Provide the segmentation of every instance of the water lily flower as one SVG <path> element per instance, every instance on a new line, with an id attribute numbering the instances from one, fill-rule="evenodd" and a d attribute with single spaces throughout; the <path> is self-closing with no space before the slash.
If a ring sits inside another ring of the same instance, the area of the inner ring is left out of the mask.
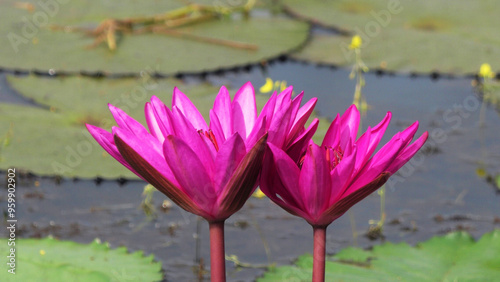
<path id="1" fill-rule="evenodd" d="M 293 159 L 286 152 L 272 144 L 268 144 L 268 151 L 266 155 L 260 183 L 261 189 L 271 200 L 290 213 L 305 219 L 314 228 L 314 256 L 313 281 L 324 281 L 324 264 L 326 229 L 329 224 L 345 213 L 348 209 L 383 185 L 391 175 L 397 171 L 416 154 L 428 138 L 427 132 L 410 145 L 410 143 L 418 128 L 418 121 L 403 131 L 398 133 L 374 155 L 373 154 L 379 143 L 391 119 L 390 111 L 379 124 L 372 128 L 368 127 L 367 131 L 357 140 L 360 115 L 356 107 L 352 104 L 342 116 L 338 115 L 332 123 L 325 136 L 321 146 L 311 143 L 299 159 Z"/>
<path id="2" fill-rule="evenodd" d="M 224 245 L 223 234 L 224 220 L 240 209 L 256 188 L 267 140 L 296 156 L 303 151 L 317 127 L 317 119 L 305 130 L 304 126 L 315 104 L 315 98 L 300 108 L 303 93 L 291 99 L 292 88 L 288 88 L 279 95 L 274 93 L 264 107 L 260 115 L 257 115 L 254 89 L 251 84 L 247 83 L 237 91 L 232 102 L 226 87 L 221 88 L 210 113 L 210 121 L 209 125 L 188 97 L 177 88 L 174 89 L 171 110 L 154 95 L 145 107 L 146 120 L 149 130 L 115 106 L 109 105 L 110 110 L 118 125 L 110 132 L 92 125 L 87 125 L 89 132 L 106 151 L 124 166 L 162 192 L 183 209 L 203 217 L 209 222 L 211 238 L 211 265 L 213 281 L 225 281 Z"/>

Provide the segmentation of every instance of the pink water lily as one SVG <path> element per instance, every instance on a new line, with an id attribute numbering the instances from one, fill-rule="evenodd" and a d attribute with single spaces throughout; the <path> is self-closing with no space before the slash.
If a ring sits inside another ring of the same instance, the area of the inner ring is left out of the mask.
<path id="1" fill-rule="evenodd" d="M 185 105 L 174 104 L 171 112 L 158 98 L 153 97 L 152 102 L 146 105 L 146 112 L 148 116 L 157 115 L 156 125 L 162 122 L 161 130 L 150 134 L 142 125 L 114 106 L 109 106 L 119 127 L 113 127 L 112 133 L 91 125 L 87 126 L 92 135 L 117 160 L 139 176 L 150 183 L 170 198 L 183 209 L 203 217 L 210 221 L 224 220 L 240 208 L 253 191 L 257 177 L 260 171 L 265 142 L 267 137 L 262 125 L 254 130 L 263 133 L 247 148 L 244 139 L 237 133 L 232 134 L 228 139 L 220 143 L 213 136 L 213 132 L 206 127 L 197 130 L 182 112 L 186 109 Z M 151 128 L 154 122 L 148 117 L 148 124 Z M 190 112 L 191 116 L 196 115 L 198 111 Z M 178 98 L 180 92 L 176 92 L 174 99 Z M 188 99 L 181 103 L 190 103 Z"/>
<path id="2" fill-rule="evenodd" d="M 396 173 L 404 164 L 412 158 L 423 145 L 428 137 L 427 131 L 414 142 L 410 144 L 418 128 L 418 121 L 403 131 L 398 133 L 374 155 L 373 154 L 383 136 L 391 118 L 390 111 L 379 124 L 372 128 L 368 127 L 367 131 L 357 140 L 360 115 L 357 109 L 353 104 L 342 116 L 337 115 L 327 132 L 321 146 L 311 143 L 301 158 L 297 159 L 291 158 L 286 152 L 272 144 L 268 145 L 269 149 L 264 161 L 264 166 L 260 183 L 262 191 L 273 201 L 291 214 L 304 218 L 314 229 L 315 237 L 313 281 L 324 281 L 324 246 L 327 226 L 342 215 L 352 206 L 382 186 L 392 174 Z"/>
<path id="3" fill-rule="evenodd" d="M 292 88 L 288 89 L 279 94 L 273 94 L 259 116 L 257 112 L 254 89 L 250 83 L 246 83 L 237 91 L 232 102 L 226 87 L 221 88 L 210 111 L 210 122 L 209 126 L 195 105 L 178 89 L 174 89 L 171 110 L 154 95 L 145 107 L 146 120 L 149 130 L 115 106 L 109 105 L 110 110 L 118 125 L 110 132 L 92 125 L 87 125 L 88 130 L 101 146 L 118 161 L 138 176 L 151 184 L 185 210 L 203 217 L 210 222 L 212 269 L 212 281 L 225 281 L 224 258 L 223 221 L 240 209 L 256 188 L 267 140 L 291 154 L 299 155 L 303 151 L 317 128 L 318 120 L 314 120 L 306 130 L 304 126 L 314 107 L 316 99 L 310 101 L 300 108 L 303 93 L 292 99 Z"/>

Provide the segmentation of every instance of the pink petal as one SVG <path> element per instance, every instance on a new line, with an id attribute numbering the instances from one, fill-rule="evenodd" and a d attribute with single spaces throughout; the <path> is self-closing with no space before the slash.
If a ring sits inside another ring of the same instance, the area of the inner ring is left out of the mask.
<path id="1" fill-rule="evenodd" d="M 202 140 L 202 142 L 197 144 L 193 146 L 192 139 L 187 142 L 194 151 L 197 152 L 196 148 L 202 146 L 201 150 L 207 150 L 202 153 L 198 154 L 200 158 L 205 160 L 204 163 L 205 167 L 211 176 L 215 170 L 215 160 L 217 153 L 219 142 L 215 141 L 217 145 L 215 145 L 213 140 L 215 135 L 209 131 L 204 133 L 199 133 L 199 136 Z M 202 145 L 205 144 L 205 146 Z"/>
<path id="2" fill-rule="evenodd" d="M 172 107 L 176 106 L 180 110 L 184 116 L 189 118 L 189 120 L 195 129 L 200 130 L 200 129 L 204 130 L 208 130 L 208 126 L 207 126 L 206 122 L 201 114 L 198 110 L 185 94 L 180 91 L 176 86 L 174 89 L 172 100 Z"/>
<path id="3" fill-rule="evenodd" d="M 278 147 L 283 148 L 285 144 L 284 143 L 288 134 L 291 123 L 291 103 L 283 103 L 281 107 L 274 113 L 273 119 L 268 130 L 269 136 L 268 142 L 273 144 Z"/>
<path id="4" fill-rule="evenodd" d="M 348 196 L 341 199 L 333 205 L 328 208 L 322 215 L 321 217 L 314 222 L 310 222 L 310 224 L 318 226 L 328 226 L 332 222 L 344 214 L 349 209 L 354 205 L 375 191 L 379 188 L 386 182 L 390 175 L 390 173 L 383 173 L 369 183 L 367 184 Z"/>
<path id="5" fill-rule="evenodd" d="M 209 114 L 210 118 L 210 123 L 209 127 L 212 132 L 213 132 L 215 137 L 218 142 L 222 143 L 226 141 L 226 137 L 223 129 L 219 119 L 217 115 L 214 111 L 215 110 L 211 109 Z"/>
<path id="6" fill-rule="evenodd" d="M 357 155 L 355 167 L 355 171 L 359 171 L 366 163 L 370 158 L 373 152 L 369 153 L 368 150 L 370 149 L 371 141 L 372 130 L 369 125 L 365 133 L 361 134 L 363 135 L 356 141 L 357 153 Z"/>
<path id="7" fill-rule="evenodd" d="M 257 113 L 254 88 L 251 83 L 249 81 L 239 89 L 235 95 L 232 105 L 233 121 L 233 132 L 238 132 L 245 139 L 250 133 L 252 129 L 256 119 Z"/>
<path id="8" fill-rule="evenodd" d="M 418 124 L 417 122 L 402 132 L 399 132 L 392 137 L 390 141 L 381 148 L 373 157 L 370 161 L 372 165 L 387 161 L 385 159 L 392 159 L 392 156 L 395 155 L 397 156 L 407 145 L 411 140 L 414 134 L 418 128 Z M 401 141 L 401 146 L 394 144 L 399 141 Z"/>
<path id="9" fill-rule="evenodd" d="M 291 214 L 307 219 L 310 218 L 308 214 L 302 210 L 302 202 L 299 195 L 299 202 L 295 201 L 290 192 L 284 187 L 280 177 L 277 172 L 277 168 L 275 164 L 273 153 L 269 147 L 274 146 L 274 149 L 281 150 L 268 142 L 268 147 L 265 154 L 263 163 L 264 163 L 261 176 L 260 185 L 261 191 L 275 203 Z M 297 193 L 299 189 L 293 189 L 289 190 Z M 298 178 L 297 181 L 292 181 L 298 184 Z"/>
<path id="10" fill-rule="evenodd" d="M 265 116 L 261 119 L 261 118 L 257 119 L 257 121 L 252 131 L 249 135 L 245 141 L 246 148 L 249 150 L 253 147 L 258 140 L 265 134 L 266 134 L 266 127 L 267 117 Z"/>
<path id="11" fill-rule="evenodd" d="M 341 131 L 341 136 L 340 145 L 343 149 L 348 142 L 346 139 L 354 140 L 353 141 L 357 139 L 358 130 L 360 118 L 359 112 L 354 104 L 348 108 L 342 116 L 340 121 Z M 342 134 L 345 129 L 349 134 Z"/>
<path id="12" fill-rule="evenodd" d="M 238 133 L 236 133 L 224 142 L 221 146 L 219 150 L 215 159 L 215 167 L 216 169 L 214 177 L 214 182 L 217 195 L 219 195 L 221 190 L 224 188 L 235 171 L 242 159 L 247 153 L 244 141 Z"/>
<path id="13" fill-rule="evenodd" d="M 401 132 L 401 138 L 406 141 L 405 142 L 404 146 L 406 147 L 411 141 L 412 140 L 414 135 L 418 129 L 419 125 L 418 121 L 416 121 L 406 129 L 405 130 Z"/>
<path id="14" fill-rule="evenodd" d="M 292 99 L 291 104 L 291 117 L 294 122 L 292 123 L 291 124 L 291 125 L 295 122 L 297 114 L 299 110 L 304 94 L 303 90 L 302 92 Z M 293 92 L 293 87 L 292 89 L 292 94 Z"/>
<path id="15" fill-rule="evenodd" d="M 135 171 L 127 162 L 121 155 L 114 143 L 113 135 L 109 132 L 98 127 L 88 124 L 86 124 L 87 129 L 97 142 L 114 158 L 128 169 L 141 178 L 145 179 Z"/>
<path id="16" fill-rule="evenodd" d="M 314 97 L 304 104 L 298 111 L 295 118 L 294 125 L 298 122 L 302 120 L 305 115 L 308 118 L 313 111 L 316 104 L 318 100 L 316 97 Z"/>
<path id="17" fill-rule="evenodd" d="M 163 145 L 165 158 L 166 162 L 171 169 L 180 186 L 190 198 L 194 200 L 201 209 L 205 211 L 211 211 L 213 206 L 217 200 L 217 196 L 212 181 L 203 164 L 196 153 L 181 139 L 173 135 L 169 135 L 165 140 Z"/>
<path id="18" fill-rule="evenodd" d="M 174 133 L 170 124 L 170 112 L 168 108 L 162 103 L 160 99 L 153 95 L 150 102 L 146 103 L 145 107 L 145 111 L 146 121 L 150 130 L 151 134 L 157 138 L 162 144 L 166 136 Z"/>
<path id="19" fill-rule="evenodd" d="M 219 217 L 225 219 L 240 209 L 255 190 L 256 189 L 262 167 L 263 158 L 264 156 L 267 138 L 267 134 L 261 138 L 249 152 L 245 155 L 232 175 L 225 188 L 224 188 L 219 196 L 218 205 L 219 203 Z"/>
<path id="20" fill-rule="evenodd" d="M 329 205 L 333 205 L 340 197 L 345 191 L 348 187 L 347 184 L 351 182 L 354 170 L 356 157 L 357 152 L 355 147 L 354 150 L 350 155 L 345 156 L 335 168 L 330 172 L 331 178 L 331 185 L 332 189 L 329 201 Z"/>
<path id="21" fill-rule="evenodd" d="M 305 199 L 302 197 L 299 185 L 300 174 L 301 172 L 297 165 L 284 151 L 270 143 L 268 143 L 269 150 L 267 154 L 273 157 L 266 160 L 267 164 L 263 172 L 263 178 L 275 178 L 277 183 L 272 185 L 273 181 L 265 183 L 271 183 L 271 188 L 264 184 L 261 184 L 261 188 L 264 193 L 271 195 L 268 197 L 277 198 L 279 196 L 283 202 L 290 206 L 292 206 L 305 211 L 304 203 Z M 269 193 L 264 192 L 265 190 Z"/>
<path id="22" fill-rule="evenodd" d="M 309 100 L 306 104 L 299 109 L 295 117 L 295 120 L 288 135 L 288 140 L 285 142 L 289 145 L 293 142 L 299 132 L 303 129 L 313 110 L 316 104 L 317 100 L 317 98 L 312 98 L 314 99 Z"/>
<path id="23" fill-rule="evenodd" d="M 150 158 L 149 153 L 138 152 L 116 134 L 114 137 L 115 143 L 121 154 L 127 162 L 131 163 L 135 170 L 147 181 L 186 211 L 202 216 L 206 216 L 206 213 L 197 206 L 194 201 L 185 194 L 183 190 L 180 189 L 176 180 L 172 177 L 167 177 L 164 173 L 157 170 L 157 168 L 144 158 L 144 156 Z"/>
<path id="24" fill-rule="evenodd" d="M 291 98 L 293 90 L 293 86 L 289 86 L 279 94 L 277 95 L 277 99 L 275 109 L 275 111 L 285 106 L 289 107 L 290 106 L 292 102 Z"/>
<path id="25" fill-rule="evenodd" d="M 275 203 L 291 214 L 307 219 L 310 219 L 309 215 L 302 210 L 303 205 L 299 195 L 299 202 L 295 201 L 291 195 L 285 187 L 284 187 L 280 177 L 277 173 L 276 168 L 275 162 L 272 151 L 268 147 L 263 161 L 264 165 L 262 172 L 260 184 L 260 188 L 264 194 Z M 298 189 L 294 189 L 293 192 L 298 193 Z M 272 144 L 268 143 L 268 146 L 273 146 Z M 277 150 L 281 150 L 279 148 L 275 147 Z"/>
<path id="26" fill-rule="evenodd" d="M 312 138 L 318 127 L 319 123 L 319 119 L 315 118 L 311 123 L 309 127 L 300 134 L 293 142 L 293 143 L 286 148 L 286 152 L 290 157 L 294 161 L 298 162 L 300 157 L 305 150 Z"/>
<path id="27" fill-rule="evenodd" d="M 392 140 L 388 143 L 371 159 L 367 163 L 361 171 L 357 172 L 357 176 L 350 186 L 348 190 L 342 195 L 342 199 L 343 198 L 351 194 L 361 187 L 365 186 L 376 178 L 381 174 L 388 171 L 388 169 L 392 162 L 395 160 L 399 153 L 403 148 L 403 139 L 397 138 L 398 139 Z"/>
<path id="28" fill-rule="evenodd" d="M 110 104 L 108 104 L 108 106 L 111 112 L 119 127 L 128 130 L 132 132 L 136 135 L 139 136 L 143 136 L 150 135 L 148 131 L 144 128 L 144 126 L 128 115 L 122 110 Z"/>
<path id="29" fill-rule="evenodd" d="M 300 174 L 299 184 L 302 197 L 304 200 L 306 208 L 309 214 L 313 216 L 319 215 L 322 211 L 328 207 L 331 190 L 331 184 L 329 164 L 326 162 L 325 150 L 314 144 L 313 144 L 308 148 Z"/>
<path id="30" fill-rule="evenodd" d="M 159 124 L 154 116 L 154 111 L 152 108 L 151 104 L 149 102 L 145 104 L 145 110 L 144 108 L 145 113 L 146 121 L 147 124 L 151 134 L 161 142 L 163 142 L 164 138 L 164 135 L 160 128 Z"/>
<path id="31" fill-rule="evenodd" d="M 388 163 L 396 157 L 402 149 L 404 149 L 405 144 L 405 140 L 402 139 L 400 133 L 397 133 L 394 137 L 379 150 L 369 161 L 361 171 L 365 171 L 369 170 L 373 167 L 377 166 L 383 163 Z"/>
<path id="32" fill-rule="evenodd" d="M 330 147 L 335 148 L 338 146 L 340 138 L 340 119 L 341 119 L 339 114 L 337 114 L 336 118 L 333 120 L 326 133 L 322 143 L 322 147 Z"/>
<path id="33" fill-rule="evenodd" d="M 427 141 L 428 137 L 428 133 L 427 131 L 422 134 L 423 135 L 412 144 L 406 147 L 397 157 L 392 163 L 387 170 L 393 174 L 396 172 L 413 157 L 424 144 Z"/>
<path id="34" fill-rule="evenodd" d="M 360 137 L 356 143 L 358 147 L 358 150 L 356 164 L 356 171 L 362 168 L 370 158 L 376 149 L 386 130 L 390 122 L 392 116 L 392 112 L 388 112 L 384 118 L 380 123 L 370 130 L 370 129 L 364 134 Z"/>
<path id="35" fill-rule="evenodd" d="M 268 129 L 271 121 L 272 121 L 274 114 L 276 103 L 277 97 L 276 93 L 273 93 L 268 100 L 261 111 L 261 112 L 258 118 L 257 122 L 261 119 L 265 117 L 266 117 L 267 122 L 266 126 L 266 130 Z"/>
<path id="36" fill-rule="evenodd" d="M 139 123 L 130 117 L 125 113 L 119 109 L 114 107 L 110 105 L 110 107 L 116 116 L 119 127 L 112 127 L 112 133 L 114 136 L 117 129 L 121 129 L 121 131 L 126 131 L 134 136 L 142 142 L 143 146 L 145 146 L 161 155 L 163 151 L 162 146 L 159 140 L 152 135 Z"/>
<path id="37" fill-rule="evenodd" d="M 203 132 L 199 132 L 195 129 L 184 115 L 180 111 L 176 106 L 174 106 L 172 116 L 175 121 L 173 124 L 175 132 L 177 137 L 183 140 L 193 151 L 197 153 L 209 175 L 213 175 L 214 169 L 214 161 L 213 156 L 215 156 L 215 145 L 211 144 L 211 142 L 205 142 L 204 138 L 199 135 L 206 134 Z"/>
<path id="38" fill-rule="evenodd" d="M 175 185 L 177 185 L 177 182 L 170 168 L 165 161 L 163 155 L 157 151 L 152 149 L 150 144 L 145 143 L 145 141 L 127 130 L 122 128 L 114 127 L 113 132 L 115 143 L 117 138 L 121 140 L 123 145 L 124 144 L 138 155 L 146 162 L 155 170 Z M 135 169 L 136 168 L 135 164 L 129 162 L 130 166 L 131 166 Z M 117 144 L 117 148 L 119 149 L 122 156 L 126 159 L 122 153 L 121 149 Z M 142 174 L 139 169 L 137 172 Z M 150 179 L 144 178 L 148 181 Z"/>
<path id="39" fill-rule="evenodd" d="M 220 124 L 220 129 L 224 137 L 223 141 L 228 138 L 233 134 L 232 113 L 231 99 L 226 87 L 222 86 L 214 102 L 213 113 L 217 118 Z"/>

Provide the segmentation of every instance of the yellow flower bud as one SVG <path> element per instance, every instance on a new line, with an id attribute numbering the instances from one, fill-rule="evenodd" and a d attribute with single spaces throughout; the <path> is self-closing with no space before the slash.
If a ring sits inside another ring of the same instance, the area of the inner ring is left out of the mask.
<path id="1" fill-rule="evenodd" d="M 349 44 L 349 49 L 359 49 L 361 47 L 362 43 L 362 39 L 359 35 L 355 35 L 352 39 L 350 45 Z"/>
<path id="2" fill-rule="evenodd" d="M 491 66 L 489 64 L 485 63 L 483 63 L 480 67 L 479 73 L 479 77 L 486 78 L 492 78 L 496 75 L 492 72 Z"/>
<path id="3" fill-rule="evenodd" d="M 264 85 L 260 87 L 259 91 L 262 93 L 268 93 L 272 91 L 273 89 L 273 82 L 271 78 L 266 78 L 266 83 Z"/>

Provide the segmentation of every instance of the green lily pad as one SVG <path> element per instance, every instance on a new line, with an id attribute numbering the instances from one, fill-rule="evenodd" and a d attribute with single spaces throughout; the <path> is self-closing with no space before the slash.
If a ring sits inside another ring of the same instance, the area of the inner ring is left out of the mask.
<path id="1" fill-rule="evenodd" d="M 129 0 L 95 1 L 73 0 L 22 1 L 7 0 L 0 2 L 0 45 L 4 47 L 0 59 L 0 67 L 11 69 L 19 69 L 48 71 L 77 72 L 136 73 L 149 69 L 162 74 L 197 72 L 254 63 L 286 53 L 300 46 L 306 41 L 309 28 L 308 24 L 283 17 L 251 17 L 247 20 L 242 16 L 229 16 L 191 24 L 174 30 L 193 36 L 257 45 L 257 50 L 240 49 L 201 41 L 190 38 L 182 38 L 158 34 L 125 34 L 117 37 L 117 49 L 111 52 L 104 43 L 90 49 L 86 47 L 93 44 L 94 38 L 77 31 L 67 32 L 60 30 L 52 30 L 53 26 L 64 27 L 96 28 L 105 18 L 126 19 L 130 17 L 143 17 L 156 15 L 168 12 L 183 6 L 185 1 L 139 1 Z M 40 3 L 52 3 L 52 6 L 41 5 Z M 218 1 L 209 3 L 217 6 Z"/>
<path id="2" fill-rule="evenodd" d="M 330 1 L 316 0 L 310 1 L 284 0 L 287 9 L 297 16 L 314 20 L 326 26 L 334 27 L 347 33 L 360 35 L 363 40 L 362 57 L 368 67 L 404 72 L 419 72 L 426 73 L 434 71 L 457 74 L 476 73 L 480 65 L 485 62 L 495 65 L 500 65 L 500 33 L 495 27 L 500 25 L 500 8 L 495 1 L 487 0 L 477 1 L 455 0 L 451 6 L 449 1 L 439 0 L 412 1 L 408 0 L 396 1 L 377 1 L 355 0 Z M 348 36 L 318 34 L 314 36 L 310 44 L 301 51 L 293 55 L 296 59 L 309 60 L 315 62 L 339 65 L 349 65 L 354 63 L 354 51 L 347 49 L 352 37 Z"/>
<path id="3" fill-rule="evenodd" d="M 87 245 L 69 241 L 60 241 L 52 238 L 38 239 L 15 239 L 15 245 L 8 245 L 9 241 L 3 237 L 0 241 L 0 252 L 4 258 L 11 256 L 11 248 L 15 250 L 15 265 L 7 265 L 0 274 L 0 281 L 140 281 L 161 281 L 163 276 L 161 272 L 161 263 L 155 262 L 153 255 L 145 257 L 141 251 L 129 253 L 125 247 L 111 249 L 107 243 L 101 243 L 97 240 Z M 14 267 L 15 275 L 6 271 Z M 11 260 L 9 257 L 6 261 Z"/>
<path id="4" fill-rule="evenodd" d="M 394 244 L 388 243 L 374 247 L 369 251 L 357 248 L 346 248 L 326 261 L 326 281 L 493 281 L 500 277 L 500 258 L 498 254 L 500 250 L 500 230 L 496 230 L 486 234 L 476 243 L 471 236 L 463 232 L 451 233 L 445 236 L 438 236 L 412 247 L 405 243 Z M 272 281 L 287 281 L 293 278 L 297 281 L 310 281 L 312 273 L 312 255 L 304 255 L 299 257 L 294 266 L 282 266 L 265 273 L 264 277 L 257 280 L 261 282 Z"/>

